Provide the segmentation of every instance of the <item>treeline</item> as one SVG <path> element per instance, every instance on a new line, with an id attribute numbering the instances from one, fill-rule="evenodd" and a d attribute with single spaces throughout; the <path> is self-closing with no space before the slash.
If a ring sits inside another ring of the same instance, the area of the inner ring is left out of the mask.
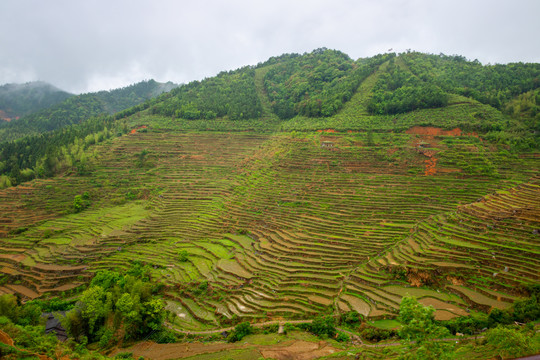
<path id="1" fill-rule="evenodd" d="M 282 119 L 288 119 L 298 115 L 310 117 L 327 117 L 336 114 L 352 96 L 361 82 L 374 71 L 376 67 L 393 55 L 380 55 L 355 62 L 347 55 L 339 51 L 322 48 L 301 56 L 287 56 L 284 61 L 278 61 L 266 74 L 264 80 L 265 89 L 271 102 L 274 113 Z"/>
<path id="2" fill-rule="evenodd" d="M 169 334 L 163 327 L 163 322 L 167 314 L 164 301 L 158 297 L 162 285 L 150 281 L 149 267 L 135 262 L 125 274 L 112 271 L 98 272 L 86 289 L 74 300 L 53 299 L 28 301 L 23 305 L 15 295 L 7 294 L 0 296 L 0 327 L 14 339 L 17 348 L 0 343 L 0 358 L 20 355 L 23 358 L 31 358 L 35 353 L 55 358 L 61 353 L 70 358 L 79 358 L 88 354 L 88 358 L 97 359 L 105 358 L 98 353 L 88 351 L 87 344 L 93 344 L 92 349 L 107 349 L 126 340 L 136 340 L 147 338 L 163 342 L 174 340 L 174 336 Z M 61 344 L 53 333 L 45 334 L 44 324 L 45 318 L 41 316 L 44 312 L 53 314 L 65 329 L 70 339 Z"/>
<path id="3" fill-rule="evenodd" d="M 202 119 L 211 120 L 217 118 L 227 118 L 231 120 L 254 119 L 261 116 L 262 108 L 256 89 L 254 80 L 255 70 L 249 66 L 234 71 L 222 72 L 215 77 L 209 78 L 202 81 L 195 81 L 175 89 L 161 98 L 159 102 L 151 107 L 151 113 L 191 120 Z"/>
<path id="4" fill-rule="evenodd" d="M 416 52 L 411 52 L 400 55 L 401 57 L 413 73 L 425 82 L 438 86 L 444 91 L 469 97 L 503 111 L 505 103 L 521 94 L 536 89 L 540 87 L 540 63 L 518 63 L 487 65 L 482 65 L 478 60 L 468 61 L 464 56 L 454 56 L 425 54 Z"/>
<path id="5" fill-rule="evenodd" d="M 10 118 L 21 117 L 45 108 L 52 106 L 65 100 L 74 95 L 59 89 L 45 82 L 30 82 L 23 84 L 7 84 L 0 86 L 0 110 L 4 112 L 6 117 Z"/>
<path id="6" fill-rule="evenodd" d="M 529 126 L 536 129 L 540 129 L 540 89 L 535 89 L 522 94 L 511 100 L 507 103 L 504 109 L 504 113 L 522 121 Z"/>
<path id="7" fill-rule="evenodd" d="M 95 93 L 91 93 L 70 97 L 61 103 L 51 107 L 29 115 L 15 121 L 0 124 L 0 142 L 11 141 L 26 136 L 51 131 L 73 124 L 78 124 L 89 118 L 104 114 L 112 114 L 122 110 L 130 108 L 160 94 L 165 91 L 168 91 L 177 85 L 170 83 L 161 84 L 153 80 L 145 81 L 126 87 L 109 91 L 102 91 Z"/>
<path id="8" fill-rule="evenodd" d="M 385 115 L 403 113 L 419 109 L 442 107 L 448 105 L 448 95 L 441 88 L 436 85 L 424 82 L 407 70 L 405 70 L 396 65 L 395 58 L 391 58 L 385 72 L 380 75 L 373 89 L 373 95 L 367 105 L 369 113 L 377 115 Z"/>
<path id="9" fill-rule="evenodd" d="M 50 177 L 68 169 L 72 169 L 81 175 L 87 173 L 92 159 L 88 157 L 86 150 L 89 146 L 114 136 L 127 132 L 126 122 L 117 122 L 117 117 L 109 115 L 92 118 L 82 123 L 65 127 L 54 131 L 22 138 L 15 141 L 0 144 L 0 188 L 9 187 L 38 177 L 43 178 Z"/>

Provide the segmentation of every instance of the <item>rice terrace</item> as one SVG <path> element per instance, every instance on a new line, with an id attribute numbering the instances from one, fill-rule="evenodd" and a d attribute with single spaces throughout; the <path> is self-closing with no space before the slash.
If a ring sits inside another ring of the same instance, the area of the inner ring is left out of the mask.
<path id="1" fill-rule="evenodd" d="M 151 359 L 364 358 L 503 358 L 539 353 L 540 239 L 540 150 L 539 146 L 540 64 L 481 65 L 461 57 L 410 52 L 353 60 L 339 51 L 320 49 L 302 55 L 290 54 L 165 91 L 111 114 L 97 114 L 47 132 L 36 127 L 50 115 L 35 115 L 32 123 L 23 117 L 0 126 L 0 135 L 34 126 L 31 135 L 0 143 L 0 290 L 2 301 L 24 319 L 26 308 L 34 306 L 41 312 L 59 311 L 71 343 L 39 348 L 21 337 L 15 316 L 0 314 L 7 339 L 0 351 L 8 358 L 38 355 L 56 359 L 112 356 L 140 356 Z M 499 348 L 491 340 L 497 331 L 520 336 L 520 350 Z M 423 336 L 406 319 L 405 306 L 419 313 L 428 312 Z M 443 339 L 463 336 L 458 345 Z"/>

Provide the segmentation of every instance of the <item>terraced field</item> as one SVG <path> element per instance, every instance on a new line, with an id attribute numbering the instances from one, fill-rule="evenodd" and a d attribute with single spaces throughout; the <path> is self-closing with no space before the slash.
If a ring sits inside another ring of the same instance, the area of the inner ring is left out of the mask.
<path id="1" fill-rule="evenodd" d="M 65 176 L 0 191 L 2 222 L 0 228 L 0 268 L 4 276 L 0 292 L 16 292 L 28 298 L 73 291 L 98 269 L 127 268 L 135 259 L 151 266 L 155 280 L 165 283 L 168 308 L 178 314 L 176 325 L 188 330 L 211 328 L 228 322 L 233 316 L 252 319 L 285 317 L 303 318 L 322 313 L 333 313 L 355 310 L 373 318 L 393 316 L 403 295 L 410 293 L 438 309 L 437 316 L 442 319 L 467 314 L 467 309 L 505 307 L 520 295 L 518 284 L 538 281 L 539 178 L 537 156 L 513 156 L 472 136 L 431 135 L 415 131 L 408 133 L 317 132 L 268 134 L 249 132 L 222 133 L 169 131 L 158 117 L 139 118 L 147 127 L 98 146 L 99 159 L 89 176 Z M 73 198 L 88 191 L 91 205 L 79 214 L 73 214 Z"/>

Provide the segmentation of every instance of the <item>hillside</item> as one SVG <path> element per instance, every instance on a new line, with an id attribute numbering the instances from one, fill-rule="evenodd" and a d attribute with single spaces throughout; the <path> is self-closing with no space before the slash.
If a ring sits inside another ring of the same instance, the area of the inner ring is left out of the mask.
<path id="1" fill-rule="evenodd" d="M 0 120 L 9 121 L 16 120 L 21 117 L 45 108 L 50 107 L 63 101 L 73 95 L 44 82 L 30 82 L 23 84 L 7 84 L 0 86 Z"/>
<path id="2" fill-rule="evenodd" d="M 514 316 L 540 281 L 540 148 L 537 137 L 540 64 L 482 65 L 462 58 L 414 53 L 380 55 L 354 61 L 341 52 L 321 49 L 305 55 L 289 54 L 179 87 L 120 113 L 91 118 L 82 123 L 2 145 L 0 155 L 0 250 L 0 293 L 15 294 L 24 299 L 77 298 L 87 301 L 89 279 L 133 273 L 133 265 L 143 267 L 163 300 L 169 327 L 183 334 L 222 330 L 243 321 L 258 322 L 310 321 L 322 315 L 343 319 L 353 312 L 377 324 L 397 318 L 404 297 L 415 296 L 421 304 L 433 306 L 435 320 L 491 319 L 487 326 L 522 320 L 492 320 L 496 316 Z M 131 325 L 129 318 L 103 316 L 94 322 L 117 336 L 121 321 Z M 80 329 L 91 342 L 100 342 L 103 335 L 92 326 Z M 109 310 L 129 312 L 129 306 L 115 299 Z M 352 334 L 368 339 L 361 328 L 351 327 Z M 125 291 L 117 289 L 97 302 Z M 494 353 L 485 352 L 475 358 L 487 358 Z"/>
<path id="3" fill-rule="evenodd" d="M 22 137 L 55 130 L 72 124 L 76 124 L 92 117 L 104 114 L 112 114 L 130 108 L 170 90 L 177 86 L 172 83 L 159 83 L 153 80 L 148 80 L 127 87 L 108 91 L 103 91 L 68 97 L 46 106 L 34 107 L 30 114 L 12 122 L 0 124 L 0 142 L 11 141 Z M 25 104 L 30 104 L 33 99 L 27 96 L 16 100 Z"/>

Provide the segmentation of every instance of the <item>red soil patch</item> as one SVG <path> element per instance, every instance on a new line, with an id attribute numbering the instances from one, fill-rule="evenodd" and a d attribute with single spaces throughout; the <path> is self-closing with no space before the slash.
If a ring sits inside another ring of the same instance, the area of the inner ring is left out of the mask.
<path id="1" fill-rule="evenodd" d="M 430 127 L 414 126 L 406 131 L 407 134 L 434 136 L 446 135 L 444 136 L 462 136 L 462 130 L 458 128 L 451 130 L 444 130 L 440 128 Z"/>
<path id="2" fill-rule="evenodd" d="M 11 117 L 10 119 L 5 112 L 6 111 L 0 110 L 0 119 L 5 121 L 9 122 L 11 121 Z"/>
<path id="3" fill-rule="evenodd" d="M 323 130 L 317 130 L 317 132 L 322 133 L 322 132 L 327 133 L 337 133 L 339 132 L 333 129 L 325 129 Z"/>
<path id="4" fill-rule="evenodd" d="M 145 125 L 141 125 L 143 126 L 140 126 L 131 130 L 130 134 L 134 134 L 140 129 L 145 129 L 148 127 Z"/>
<path id="5" fill-rule="evenodd" d="M 432 176 L 436 174 L 437 172 L 436 163 L 437 165 L 437 158 L 433 157 L 429 158 L 429 159 L 424 161 L 425 165 L 426 165 L 425 172 L 425 176 Z"/>
<path id="6" fill-rule="evenodd" d="M 475 132 L 468 133 L 464 133 L 461 129 L 457 128 L 450 130 L 445 130 L 436 127 L 432 127 L 414 126 L 406 131 L 405 133 L 410 134 L 416 135 L 433 136 L 473 136 L 478 138 L 478 134 Z"/>

